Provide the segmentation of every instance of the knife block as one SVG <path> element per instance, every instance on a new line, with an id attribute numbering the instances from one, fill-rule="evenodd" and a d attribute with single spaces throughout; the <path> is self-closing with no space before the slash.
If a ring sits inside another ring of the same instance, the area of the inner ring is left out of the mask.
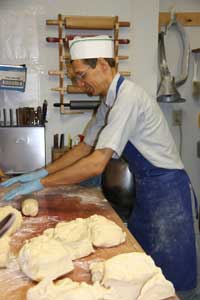
<path id="1" fill-rule="evenodd" d="M 65 147 L 61 148 L 52 148 L 52 161 L 54 161 L 61 157 L 62 155 L 68 151 L 68 147 Z"/>

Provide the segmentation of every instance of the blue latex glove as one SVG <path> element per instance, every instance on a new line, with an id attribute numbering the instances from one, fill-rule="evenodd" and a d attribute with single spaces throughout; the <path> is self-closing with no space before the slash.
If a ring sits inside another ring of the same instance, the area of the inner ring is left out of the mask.
<path id="1" fill-rule="evenodd" d="M 45 187 L 40 183 L 40 180 L 36 180 L 20 185 L 19 187 L 15 188 L 4 195 L 3 200 L 7 201 L 11 200 L 15 197 L 19 195 L 24 195 L 41 190 Z"/>
<path id="2" fill-rule="evenodd" d="M 48 171 L 47 170 L 43 168 L 44 169 L 40 169 L 40 170 L 28 173 L 18 176 L 16 176 L 5 181 L 0 184 L 0 187 L 8 187 L 16 183 L 21 182 L 19 183 L 24 183 L 32 181 L 39 179 L 43 179 L 42 178 L 47 176 L 48 175 Z"/>

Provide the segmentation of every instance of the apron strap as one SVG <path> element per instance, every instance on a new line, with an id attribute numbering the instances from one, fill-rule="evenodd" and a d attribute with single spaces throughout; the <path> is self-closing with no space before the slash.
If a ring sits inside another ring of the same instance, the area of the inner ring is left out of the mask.
<path id="1" fill-rule="evenodd" d="M 116 89 L 116 97 L 117 97 L 120 86 L 125 79 L 121 74 L 117 82 Z"/>

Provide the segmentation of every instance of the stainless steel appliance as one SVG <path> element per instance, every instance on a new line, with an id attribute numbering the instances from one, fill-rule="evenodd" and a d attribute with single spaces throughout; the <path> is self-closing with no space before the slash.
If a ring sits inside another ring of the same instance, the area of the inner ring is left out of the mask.
<path id="1" fill-rule="evenodd" d="M 39 168 L 45 166 L 45 127 L 41 126 L 42 127 L 8 127 L 0 127 L 0 169 L 4 170 L 5 173 L 10 174 L 25 173 Z"/>

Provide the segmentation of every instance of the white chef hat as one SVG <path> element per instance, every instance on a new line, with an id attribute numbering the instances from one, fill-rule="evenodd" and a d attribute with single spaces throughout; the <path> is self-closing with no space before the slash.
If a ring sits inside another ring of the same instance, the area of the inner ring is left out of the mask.
<path id="1" fill-rule="evenodd" d="M 73 40 L 69 41 L 69 46 L 71 58 L 73 60 L 79 59 L 100 58 L 98 57 L 107 58 L 113 58 L 114 56 L 114 46 L 113 39 L 111 38 L 107 35 L 98 35 L 100 36 L 88 37 L 75 37 Z"/>

